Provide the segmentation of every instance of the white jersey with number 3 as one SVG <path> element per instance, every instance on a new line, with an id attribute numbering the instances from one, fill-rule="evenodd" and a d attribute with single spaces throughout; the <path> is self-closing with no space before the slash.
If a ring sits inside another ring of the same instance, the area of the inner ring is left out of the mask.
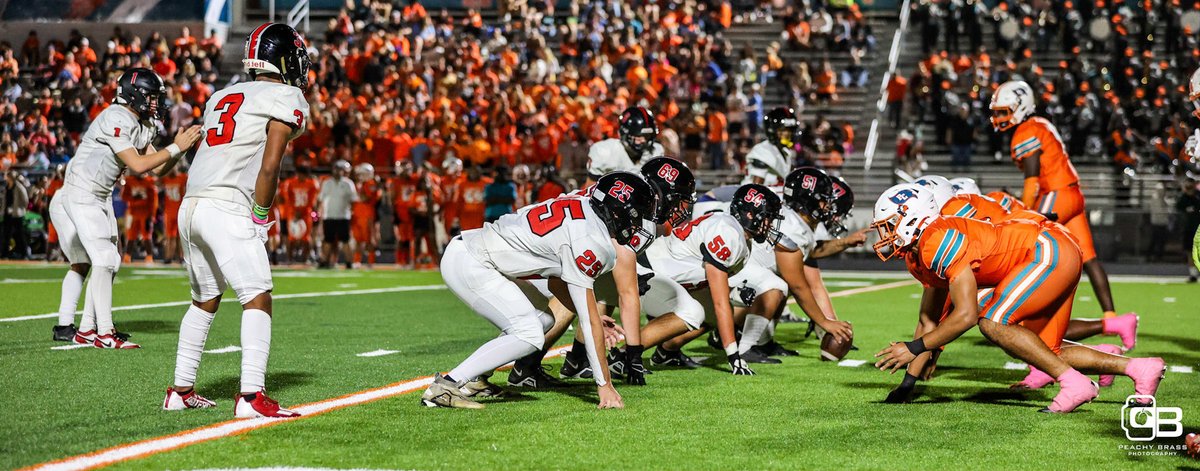
<path id="1" fill-rule="evenodd" d="M 309 117 L 309 105 L 300 89 L 286 84 L 262 81 L 237 83 L 216 93 L 207 102 L 200 145 L 189 172 L 187 196 L 202 196 L 207 192 L 211 194 L 226 194 L 231 190 L 239 191 L 251 202 L 266 144 L 266 134 L 270 120 L 280 121 L 294 128 L 289 139 L 294 139 L 303 133 Z"/>
<path id="2" fill-rule="evenodd" d="M 707 279 L 704 264 L 709 263 L 730 274 L 736 273 L 747 259 L 750 250 L 742 227 L 732 215 L 716 212 L 701 216 L 674 230 L 670 236 L 659 238 L 646 249 L 646 255 L 656 276 L 668 277 L 688 289 L 703 287 Z"/>
<path id="3" fill-rule="evenodd" d="M 524 207 L 514 213 L 506 215 L 480 229 L 464 232 L 462 237 L 469 250 L 480 262 L 493 267 L 510 278 L 557 277 L 569 284 L 591 289 L 597 277 L 612 270 L 616 260 L 616 248 L 610 238 L 608 230 L 586 199 L 565 196 L 537 204 Z"/>
<path id="4" fill-rule="evenodd" d="M 84 190 L 102 199 L 110 197 L 116 182 L 125 166 L 115 154 L 132 148 L 140 154 L 151 142 L 157 134 L 157 127 L 140 122 L 136 114 L 124 106 L 115 104 L 108 107 L 97 116 L 83 136 L 74 156 L 68 163 L 65 184 Z"/>

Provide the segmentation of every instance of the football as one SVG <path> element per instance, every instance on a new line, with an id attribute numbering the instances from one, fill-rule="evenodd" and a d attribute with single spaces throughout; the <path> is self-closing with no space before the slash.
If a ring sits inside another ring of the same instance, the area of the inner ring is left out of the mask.
<path id="1" fill-rule="evenodd" d="M 820 346 L 822 361 L 841 361 L 851 349 L 853 344 L 852 340 L 844 342 L 839 340 L 830 333 L 826 332 L 822 338 Z"/>
<path id="2" fill-rule="evenodd" d="M 1185 438 L 1186 451 L 1191 457 L 1200 459 L 1200 436 L 1195 433 L 1189 433 Z"/>

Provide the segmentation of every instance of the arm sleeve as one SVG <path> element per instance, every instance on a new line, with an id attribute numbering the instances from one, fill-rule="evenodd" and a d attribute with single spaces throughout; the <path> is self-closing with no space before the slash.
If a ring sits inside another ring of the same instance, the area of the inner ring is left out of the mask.
<path id="1" fill-rule="evenodd" d="M 588 287 L 582 287 L 572 283 L 567 283 L 568 292 L 575 307 L 579 322 L 580 333 L 583 338 L 589 364 L 594 372 L 593 377 L 598 387 L 607 384 L 601 369 L 601 365 L 596 353 L 596 349 L 591 327 L 591 314 L 587 297 Z"/>
<path id="2" fill-rule="evenodd" d="M 131 137 L 134 131 L 138 129 L 139 125 L 133 119 L 123 115 L 114 113 L 108 113 L 102 121 L 95 124 L 101 130 L 96 140 L 110 147 L 114 154 L 120 153 L 128 149 L 136 148 Z"/>

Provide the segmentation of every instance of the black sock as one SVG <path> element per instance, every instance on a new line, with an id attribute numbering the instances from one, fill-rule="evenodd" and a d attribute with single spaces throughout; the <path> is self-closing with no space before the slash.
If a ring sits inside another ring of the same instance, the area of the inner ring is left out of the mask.
<path id="1" fill-rule="evenodd" d="M 258 393 L 250 393 L 246 394 L 242 394 L 243 399 L 247 401 L 252 401 L 256 398 L 257 394 Z"/>
<path id="2" fill-rule="evenodd" d="M 906 388 L 910 389 L 915 386 L 918 379 L 917 377 L 907 373 L 905 375 L 900 386 L 902 388 Z"/>
<path id="3" fill-rule="evenodd" d="M 515 360 L 513 369 L 524 373 L 540 367 L 543 354 L 540 350 Z"/>
<path id="4" fill-rule="evenodd" d="M 566 357 L 572 361 L 577 362 L 582 359 L 586 357 L 586 345 L 580 341 L 576 339 L 574 340 L 570 351 L 567 352 Z"/>
<path id="5" fill-rule="evenodd" d="M 626 345 L 626 358 L 630 360 L 628 361 L 640 363 L 644 352 L 644 346 L 640 345 Z"/>

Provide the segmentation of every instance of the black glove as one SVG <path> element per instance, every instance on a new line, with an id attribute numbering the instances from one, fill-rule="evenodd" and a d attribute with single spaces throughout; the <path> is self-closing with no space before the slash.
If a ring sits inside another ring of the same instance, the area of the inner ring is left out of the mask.
<path id="1" fill-rule="evenodd" d="M 646 385 L 645 372 L 646 371 L 642 362 L 642 356 L 644 351 L 644 347 L 639 345 L 627 345 L 625 352 L 626 368 L 625 366 L 626 382 L 631 385 Z"/>
<path id="2" fill-rule="evenodd" d="M 1054 212 L 1049 212 L 1044 214 L 1044 215 L 1048 220 L 1053 222 L 1057 222 L 1059 218 L 1058 214 Z"/>
<path id="3" fill-rule="evenodd" d="M 650 288 L 649 281 L 654 277 L 654 273 L 650 273 L 642 274 L 638 275 L 638 284 L 639 296 L 643 296 L 647 293 Z"/>
<path id="4" fill-rule="evenodd" d="M 739 298 L 746 306 L 752 305 L 755 299 L 757 294 L 755 289 L 747 285 L 747 282 L 743 282 L 742 286 L 737 288 L 738 292 Z"/>
<path id="5" fill-rule="evenodd" d="M 755 375 L 754 371 L 750 369 L 746 361 L 741 358 L 739 353 L 734 353 L 727 356 L 733 375 Z"/>

